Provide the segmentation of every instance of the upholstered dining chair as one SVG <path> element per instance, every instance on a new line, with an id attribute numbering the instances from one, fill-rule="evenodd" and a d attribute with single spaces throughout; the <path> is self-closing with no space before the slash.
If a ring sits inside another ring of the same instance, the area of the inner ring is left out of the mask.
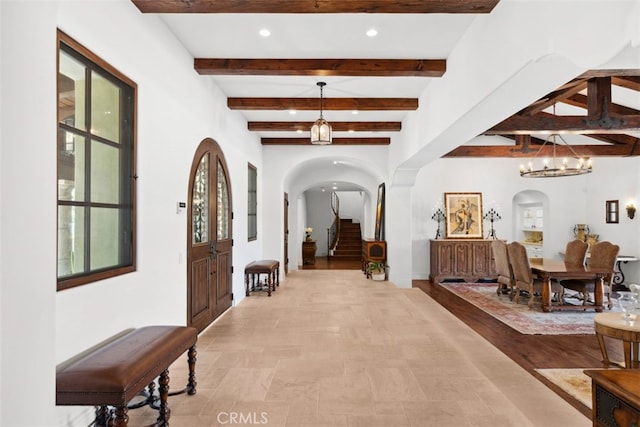
<path id="1" fill-rule="evenodd" d="M 592 246 L 588 263 L 590 267 L 611 269 L 613 271 L 619 251 L 619 246 L 607 241 L 601 241 Z M 590 293 L 594 292 L 594 284 L 592 280 L 568 279 L 559 281 L 563 288 L 574 290 L 582 295 L 583 305 L 586 305 L 589 300 Z M 612 308 L 611 296 L 610 298 L 613 274 L 608 274 L 604 279 L 604 292 L 607 297 L 608 308 Z"/>
<path id="2" fill-rule="evenodd" d="M 574 239 L 576 240 L 569 241 L 566 245 L 565 253 L 564 258 L 564 263 L 572 265 L 584 265 L 586 261 L 587 252 L 589 247 L 588 243 L 578 239 Z"/>
<path id="3" fill-rule="evenodd" d="M 508 246 L 508 255 L 512 268 L 514 279 L 514 284 L 515 292 L 513 298 L 514 303 L 518 303 L 520 295 L 525 291 L 529 296 L 528 306 L 533 307 L 534 297 L 535 293 L 541 293 L 543 283 L 540 279 L 536 278 L 532 272 L 529 259 L 525 247 L 521 244 L 517 242 L 511 242 Z M 552 288 L 551 290 L 553 294 L 560 294 L 563 288 L 556 282 L 551 283 Z"/>
<path id="4" fill-rule="evenodd" d="M 499 295 L 506 289 L 510 295 L 513 295 L 514 287 L 513 273 L 509 260 L 507 247 L 507 243 L 502 240 L 493 240 L 491 243 L 492 252 L 493 256 L 495 269 L 497 274 L 497 281 L 498 285 L 496 291 Z"/>

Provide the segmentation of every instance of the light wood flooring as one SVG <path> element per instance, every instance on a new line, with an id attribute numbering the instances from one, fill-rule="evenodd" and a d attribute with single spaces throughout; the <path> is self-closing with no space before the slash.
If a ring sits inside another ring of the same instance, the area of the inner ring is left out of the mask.
<path id="1" fill-rule="evenodd" d="M 194 396 L 179 395 L 170 398 L 171 425 L 192 427 L 227 425 L 311 426 L 590 426 L 589 413 L 562 397 L 530 372 L 534 366 L 564 366 L 570 361 L 577 366 L 598 359 L 587 339 L 576 348 L 572 347 L 573 337 L 565 337 L 545 348 L 537 344 L 548 337 L 515 337 L 504 326 L 496 325 L 433 286 L 418 282 L 413 289 L 401 289 L 390 283 L 367 280 L 359 270 L 334 270 L 317 268 L 291 271 L 271 298 L 262 292 L 253 294 L 231 309 L 199 336 L 197 370 L 198 393 Z M 158 414 L 148 407 L 130 411 L 130 426 L 149 425 Z M 186 361 L 181 359 L 170 368 L 171 385 L 181 388 L 186 382 Z M 464 324 L 478 318 L 480 334 Z"/>

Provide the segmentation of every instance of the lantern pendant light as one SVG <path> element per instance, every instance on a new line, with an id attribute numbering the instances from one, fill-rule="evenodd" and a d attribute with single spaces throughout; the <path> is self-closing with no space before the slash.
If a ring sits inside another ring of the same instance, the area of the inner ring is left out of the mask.
<path id="1" fill-rule="evenodd" d="M 318 82 L 317 84 L 320 88 L 320 117 L 315 122 L 311 128 L 310 134 L 310 138 L 311 144 L 318 145 L 327 145 L 332 144 L 332 129 L 330 125 L 323 117 L 323 87 L 327 84 L 324 82 Z"/>

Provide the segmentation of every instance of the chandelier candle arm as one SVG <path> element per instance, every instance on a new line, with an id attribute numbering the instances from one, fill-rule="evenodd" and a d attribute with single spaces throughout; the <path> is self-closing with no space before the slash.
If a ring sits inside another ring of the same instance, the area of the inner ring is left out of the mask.
<path id="1" fill-rule="evenodd" d="M 325 82 L 317 82 L 317 84 L 320 88 L 320 116 L 311 127 L 310 136 L 310 140 L 311 144 L 318 145 L 327 145 L 332 144 L 332 130 L 331 126 L 323 117 L 323 89 L 326 84 Z"/>

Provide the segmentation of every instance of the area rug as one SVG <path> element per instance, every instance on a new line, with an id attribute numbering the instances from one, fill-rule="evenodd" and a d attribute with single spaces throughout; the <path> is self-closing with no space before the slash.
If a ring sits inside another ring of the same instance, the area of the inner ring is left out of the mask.
<path id="1" fill-rule="evenodd" d="M 592 405 L 592 385 L 591 378 L 582 372 L 586 369 L 592 370 L 598 368 L 578 368 L 572 369 L 566 368 L 564 369 L 536 369 L 537 372 L 567 393 L 591 409 Z"/>
<path id="2" fill-rule="evenodd" d="M 533 309 L 528 307 L 528 298 L 523 298 L 516 304 L 506 295 L 496 293 L 497 283 L 468 283 L 444 282 L 440 285 L 476 306 L 508 326 L 523 334 L 532 335 L 595 334 L 593 320 L 596 314 L 594 310 L 560 310 L 546 313 L 541 310 L 539 297 L 535 302 Z"/>

